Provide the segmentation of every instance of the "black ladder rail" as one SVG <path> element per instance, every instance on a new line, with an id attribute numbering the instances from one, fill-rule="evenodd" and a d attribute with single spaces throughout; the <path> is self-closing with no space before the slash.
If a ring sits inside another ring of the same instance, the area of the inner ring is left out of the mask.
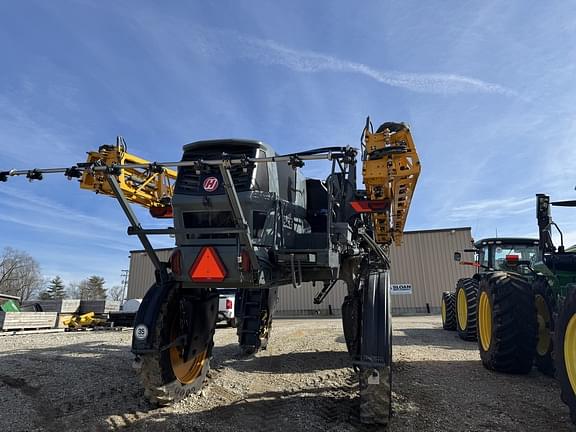
<path id="1" fill-rule="evenodd" d="M 224 160 L 219 166 L 224 182 L 224 187 L 238 228 L 240 228 L 239 233 L 242 242 L 245 246 L 250 259 L 250 263 L 253 270 L 258 271 L 260 267 L 255 252 L 251 236 L 251 230 L 247 222 L 242 209 L 233 181 L 229 168 L 231 165 Z"/>
<path id="2" fill-rule="evenodd" d="M 109 172 L 106 172 L 107 181 L 112 189 L 116 198 L 130 223 L 129 229 L 133 234 L 137 236 L 150 259 L 156 270 L 156 277 L 159 284 L 165 283 L 169 279 L 166 267 L 160 260 L 142 227 L 137 217 L 123 193 L 114 174 Z"/>

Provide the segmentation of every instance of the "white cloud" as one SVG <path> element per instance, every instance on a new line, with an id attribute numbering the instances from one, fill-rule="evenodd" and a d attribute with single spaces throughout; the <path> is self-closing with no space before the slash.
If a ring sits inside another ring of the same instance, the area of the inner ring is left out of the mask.
<path id="1" fill-rule="evenodd" d="M 3 184 L 0 188 L 0 195 L 4 195 L 9 198 L 4 200 L 5 209 L 10 208 L 21 210 L 26 210 L 26 214 L 30 215 L 31 220 L 37 220 L 46 217 L 62 219 L 62 223 L 68 227 L 70 222 L 84 226 L 97 229 L 111 233 L 116 235 L 122 232 L 126 232 L 126 228 L 122 225 L 118 223 L 112 223 L 108 220 L 105 221 L 98 217 L 92 216 L 36 194 L 25 190 L 21 188 L 15 188 Z M 103 197 L 97 197 L 98 200 Z"/>
<path id="2" fill-rule="evenodd" d="M 241 34 L 235 31 L 214 29 L 199 26 L 191 28 L 188 23 L 174 21 L 162 36 L 175 31 L 177 39 L 184 40 L 188 47 L 197 54 L 208 57 L 215 61 L 225 61 L 230 58 L 243 59 L 266 65 L 280 65 L 296 72 L 311 73 L 326 71 L 359 74 L 386 85 L 423 93 L 446 94 L 469 93 L 490 93 L 511 96 L 519 96 L 516 92 L 501 85 L 462 75 L 449 73 L 414 73 L 380 70 L 363 63 L 349 61 L 315 51 L 293 49 L 270 39 L 261 39 Z M 142 27 L 148 29 L 151 23 L 158 24 L 155 18 L 141 16 L 137 19 Z M 185 30 L 186 36 L 181 38 L 180 29 Z"/>
<path id="3" fill-rule="evenodd" d="M 126 233 L 126 225 L 114 222 L 89 215 L 36 194 L 2 184 L 0 188 L 0 195 L 4 204 L 4 209 L 0 216 L 0 220 L 5 223 L 21 225 L 30 229 L 43 232 L 47 235 L 55 234 L 70 241 L 89 241 L 93 247 L 125 252 L 134 248 L 136 243 L 129 238 Z"/>
<path id="4" fill-rule="evenodd" d="M 459 221 L 466 220 L 470 221 L 476 220 L 479 216 L 483 219 L 499 219 L 535 211 L 535 198 L 531 197 L 523 199 L 514 198 L 504 199 L 489 199 L 479 200 L 466 204 L 448 209 L 449 214 L 448 219 L 455 221 Z"/>

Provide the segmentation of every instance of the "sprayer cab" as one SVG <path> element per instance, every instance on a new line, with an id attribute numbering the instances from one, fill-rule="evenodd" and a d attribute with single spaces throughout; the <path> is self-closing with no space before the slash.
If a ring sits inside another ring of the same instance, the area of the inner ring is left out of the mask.
<path id="1" fill-rule="evenodd" d="M 287 243 L 295 234 L 310 231 L 310 226 L 305 217 L 306 213 L 307 181 L 296 165 L 287 160 L 275 161 L 276 154 L 272 148 L 259 141 L 227 139 L 194 142 L 185 146 L 182 161 L 198 163 L 179 168 L 172 202 L 174 211 L 174 223 L 176 234 L 176 244 L 181 254 L 182 272 L 175 275 L 180 281 L 190 285 L 215 283 L 222 287 L 261 287 L 266 285 L 275 271 L 272 267 L 273 255 Z M 213 281 L 194 277 L 193 266 L 197 270 L 208 260 L 217 274 L 224 275 Z M 266 163 L 254 163 L 255 159 Z"/>

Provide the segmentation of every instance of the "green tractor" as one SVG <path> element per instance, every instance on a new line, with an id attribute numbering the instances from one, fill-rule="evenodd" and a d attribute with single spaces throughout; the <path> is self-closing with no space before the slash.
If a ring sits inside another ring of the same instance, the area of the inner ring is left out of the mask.
<path id="1" fill-rule="evenodd" d="M 545 280 L 538 283 L 543 286 L 546 281 L 547 296 L 543 298 L 547 307 L 537 308 L 539 325 L 539 334 L 537 350 L 537 354 L 549 345 L 551 368 L 559 381 L 562 399 L 569 407 L 572 421 L 576 424 L 576 247 L 564 249 L 562 233 L 551 217 L 550 205 L 563 206 L 576 206 L 576 201 L 550 202 L 549 196 L 542 194 L 537 194 L 537 215 L 540 237 L 540 246 L 542 254 L 542 260 L 534 269 L 543 275 L 539 279 Z M 560 245 L 557 249 L 553 243 L 551 234 L 552 227 L 556 228 L 560 235 Z M 550 321 L 545 320 L 549 315 Z M 542 324 L 547 325 L 545 330 Z"/>
<path id="2" fill-rule="evenodd" d="M 474 252 L 474 261 L 461 261 L 463 255 L 459 252 L 455 252 L 454 259 L 464 265 L 470 265 L 477 268 L 476 274 L 469 278 L 462 278 L 458 280 L 455 292 L 443 292 L 441 306 L 443 328 L 447 330 L 457 330 L 459 337 L 464 340 L 473 341 L 477 339 L 477 328 L 479 291 L 482 281 L 489 279 L 496 274 L 500 275 L 506 274 L 509 280 L 515 284 L 519 283 L 529 287 L 531 282 L 522 283 L 532 277 L 533 272 L 526 266 L 526 262 L 536 262 L 539 252 L 537 239 L 517 238 L 487 238 L 474 242 L 474 249 L 465 249 L 464 252 Z"/>
<path id="3" fill-rule="evenodd" d="M 561 388 L 563 401 L 569 406 L 572 420 L 576 422 L 576 249 L 564 249 L 562 233 L 551 217 L 550 204 L 569 205 L 574 202 L 552 203 L 547 195 L 537 194 L 537 215 L 539 230 L 538 251 L 533 251 L 526 255 L 517 250 L 509 250 L 504 246 L 506 264 L 511 270 L 502 269 L 482 274 L 479 279 L 477 315 L 477 330 L 479 350 L 483 365 L 490 370 L 508 373 L 529 373 L 534 363 L 541 372 L 558 378 Z M 561 244 L 556 249 L 552 240 L 552 226 L 559 230 Z"/>

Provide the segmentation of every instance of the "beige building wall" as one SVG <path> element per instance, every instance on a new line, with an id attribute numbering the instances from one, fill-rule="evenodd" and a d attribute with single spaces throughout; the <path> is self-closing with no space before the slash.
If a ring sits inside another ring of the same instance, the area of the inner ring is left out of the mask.
<path id="1" fill-rule="evenodd" d="M 441 292 L 449 290 L 455 290 L 456 280 L 473 275 L 475 271 L 473 267 L 460 265 L 452 259 L 455 251 L 472 247 L 471 228 L 455 228 L 449 229 L 407 232 L 403 237 L 403 246 L 391 248 L 391 284 L 412 284 L 412 295 L 391 295 L 391 303 L 393 312 L 401 313 L 420 312 L 428 312 L 428 307 L 434 314 L 440 311 Z"/>
<path id="2" fill-rule="evenodd" d="M 403 246 L 391 248 L 391 284 L 411 284 L 411 294 L 393 294 L 391 298 L 392 312 L 396 314 L 423 313 L 439 313 L 441 292 L 454 289 L 456 282 L 459 278 L 471 276 L 474 271 L 472 267 L 459 265 L 452 260 L 454 251 L 471 247 L 471 228 L 454 228 L 449 229 L 405 232 L 403 239 Z M 314 305 L 313 300 L 316 293 L 321 290 L 323 284 L 304 283 L 302 287 L 295 289 L 290 285 L 281 287 L 278 291 L 279 298 L 277 311 L 279 315 L 340 314 L 341 305 L 347 292 L 344 283 L 338 282 L 321 305 Z M 131 256 L 128 289 L 128 298 L 141 298 L 154 281 L 154 273 L 152 265 L 146 254 L 141 251 L 132 251 Z M 167 261 L 171 250 L 159 250 L 160 260 Z"/>
<path id="3" fill-rule="evenodd" d="M 129 268 L 127 297 L 128 299 L 143 298 L 145 294 L 155 281 L 154 267 L 147 254 L 143 251 L 130 251 L 130 264 Z M 158 249 L 157 253 L 161 261 L 167 262 L 173 249 Z"/>

